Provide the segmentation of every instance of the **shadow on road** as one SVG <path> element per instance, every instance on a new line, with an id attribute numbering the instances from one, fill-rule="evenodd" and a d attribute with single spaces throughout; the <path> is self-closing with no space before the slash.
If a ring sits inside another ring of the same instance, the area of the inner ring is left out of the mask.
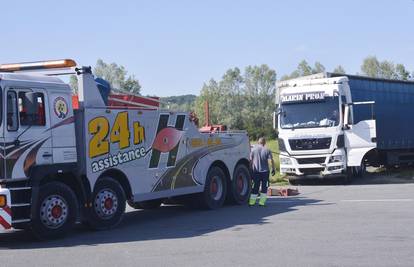
<path id="1" fill-rule="evenodd" d="M 0 233 L 0 249 L 30 249 L 60 247 L 87 246 L 92 246 L 101 244 L 131 242 L 151 240 L 174 239 L 198 237 L 208 235 L 213 232 L 230 228 L 235 232 L 242 231 L 246 227 L 258 227 L 268 223 L 267 217 L 273 216 L 284 213 L 296 210 L 299 206 L 318 205 L 327 205 L 330 203 L 322 203 L 318 200 L 298 197 L 292 198 L 269 198 L 267 207 L 226 206 L 218 210 L 208 211 L 194 210 L 181 206 L 167 205 L 155 210 L 134 210 L 126 213 L 123 221 L 117 228 L 107 231 L 91 232 L 80 225 L 64 239 L 39 242 L 34 241 L 30 233 L 23 231 L 19 231 L 4 233 Z"/>

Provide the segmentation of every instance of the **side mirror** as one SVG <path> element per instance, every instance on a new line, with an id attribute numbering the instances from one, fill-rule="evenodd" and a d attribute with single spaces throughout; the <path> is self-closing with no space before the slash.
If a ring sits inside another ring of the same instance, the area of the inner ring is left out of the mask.
<path id="1" fill-rule="evenodd" d="M 277 108 L 277 110 L 273 112 L 272 116 L 273 114 L 272 122 L 273 120 L 273 129 L 278 129 L 278 117 L 282 112 L 280 108 Z"/>
<path id="2" fill-rule="evenodd" d="M 350 116 L 350 105 L 348 104 L 346 104 L 344 110 L 343 129 L 345 130 L 349 130 L 350 128 L 349 120 Z"/>
<path id="3" fill-rule="evenodd" d="M 273 115 L 272 117 L 273 125 L 273 129 L 277 129 L 277 117 L 278 115 L 276 111 L 274 111 L 272 115 Z"/>

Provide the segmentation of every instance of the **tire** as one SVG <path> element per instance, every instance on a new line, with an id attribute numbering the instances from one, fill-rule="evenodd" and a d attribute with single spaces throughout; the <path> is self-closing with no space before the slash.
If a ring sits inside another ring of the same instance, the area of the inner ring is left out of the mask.
<path id="1" fill-rule="evenodd" d="M 294 178 L 288 178 L 289 184 L 292 185 L 300 185 L 300 179 Z"/>
<path id="2" fill-rule="evenodd" d="M 344 184 L 348 184 L 352 182 L 356 176 L 356 175 L 354 167 L 347 167 L 346 174 L 344 177 Z"/>
<path id="3" fill-rule="evenodd" d="M 366 171 L 366 167 L 364 163 L 362 162 L 361 161 L 361 165 L 357 168 L 356 177 L 361 178 L 365 175 Z"/>
<path id="4" fill-rule="evenodd" d="M 360 178 L 364 176 L 366 172 L 366 167 L 364 163 L 362 161 L 360 165 L 361 166 L 353 167 L 348 167 L 348 177 L 353 178 Z"/>
<path id="5" fill-rule="evenodd" d="M 251 188 L 251 174 L 249 168 L 244 164 L 238 164 L 235 169 L 233 177 L 229 184 L 230 187 L 228 191 L 228 198 L 230 203 L 239 205 L 246 204 L 248 200 L 250 194 Z"/>
<path id="6" fill-rule="evenodd" d="M 110 177 L 105 177 L 98 179 L 98 180 L 95 186 L 92 197 L 92 206 L 89 210 L 88 217 L 88 223 L 89 227 L 95 230 L 105 230 L 110 229 L 118 225 L 121 221 L 123 217 L 125 211 L 126 203 L 126 198 L 125 193 L 122 187 L 119 182 L 114 179 Z"/>
<path id="7" fill-rule="evenodd" d="M 75 194 L 69 186 L 59 182 L 52 182 L 41 186 L 39 189 L 39 193 L 34 211 L 32 215 L 32 220 L 30 228 L 36 238 L 41 239 L 53 239 L 61 237 L 68 233 L 74 226 L 78 217 L 79 211 L 79 205 Z"/>
<path id="8" fill-rule="evenodd" d="M 163 199 L 153 199 L 155 200 L 151 200 L 139 202 L 128 202 L 128 205 L 135 209 L 147 209 L 151 210 L 152 209 L 156 209 L 160 207 L 163 202 Z"/>
<path id="9" fill-rule="evenodd" d="M 223 204 L 225 200 L 226 196 L 227 186 L 226 176 L 224 172 L 221 168 L 216 166 L 212 166 L 209 170 L 207 174 L 204 191 L 199 196 L 199 202 L 202 208 L 209 209 L 211 210 L 220 208 Z"/>

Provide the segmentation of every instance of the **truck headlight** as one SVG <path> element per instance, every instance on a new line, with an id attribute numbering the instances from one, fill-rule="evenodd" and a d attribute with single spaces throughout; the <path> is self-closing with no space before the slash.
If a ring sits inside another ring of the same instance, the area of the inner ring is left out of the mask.
<path id="1" fill-rule="evenodd" d="M 291 159 L 289 158 L 282 157 L 281 159 L 280 157 L 280 163 L 284 165 L 291 165 L 292 163 Z"/>
<path id="2" fill-rule="evenodd" d="M 334 155 L 336 156 L 331 156 L 329 162 L 330 163 L 338 162 L 342 162 L 343 158 L 343 156 L 341 155 Z"/>

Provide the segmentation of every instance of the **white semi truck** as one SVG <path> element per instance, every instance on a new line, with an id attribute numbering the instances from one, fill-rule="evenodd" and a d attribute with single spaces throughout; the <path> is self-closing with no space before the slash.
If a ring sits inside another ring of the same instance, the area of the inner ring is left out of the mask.
<path id="1" fill-rule="evenodd" d="M 364 174 L 366 165 L 377 166 L 392 166 L 406 164 L 412 164 L 414 160 L 414 127 L 412 123 L 414 111 L 414 82 L 374 78 L 353 75 L 329 73 L 322 73 L 295 79 L 277 82 L 278 92 L 276 102 L 278 108 L 275 114 L 275 125 L 278 129 L 280 154 L 281 173 L 287 175 L 293 183 L 299 179 L 312 177 L 325 178 L 341 176 L 347 179 Z"/>
<path id="2" fill-rule="evenodd" d="M 121 221 L 127 203 L 136 208 L 154 208 L 160 206 L 164 200 L 179 197 L 191 202 L 196 202 L 209 209 L 220 208 L 225 200 L 240 204 L 245 203 L 250 193 L 251 180 L 249 168 L 249 155 L 250 149 L 248 135 L 245 131 L 233 132 L 201 133 L 189 113 L 156 109 L 152 107 L 107 106 L 108 91 L 99 89 L 90 67 L 77 67 L 73 60 L 49 61 L 0 65 L 0 141 L 1 145 L 0 172 L 0 229 L 31 229 L 38 238 L 52 238 L 60 236 L 69 231 L 76 222 L 83 222 L 95 229 L 107 229 L 115 226 Z M 72 89 L 55 75 L 72 73 L 77 75 L 78 85 L 79 109 L 74 109 L 72 103 Z"/>
<path id="3" fill-rule="evenodd" d="M 290 80 L 277 82 L 278 92 L 276 102 L 278 109 L 276 114 L 278 119 L 276 123 L 279 135 L 280 163 L 280 173 L 287 175 L 293 184 L 300 178 L 317 178 L 342 177 L 349 178 L 363 173 L 365 166 L 364 160 L 368 152 L 376 148 L 375 138 L 376 134 L 375 119 L 367 118 L 354 125 L 351 123 L 353 114 L 353 106 L 358 104 L 371 106 L 374 102 L 353 103 L 347 76 L 334 77 L 323 73 Z"/>

